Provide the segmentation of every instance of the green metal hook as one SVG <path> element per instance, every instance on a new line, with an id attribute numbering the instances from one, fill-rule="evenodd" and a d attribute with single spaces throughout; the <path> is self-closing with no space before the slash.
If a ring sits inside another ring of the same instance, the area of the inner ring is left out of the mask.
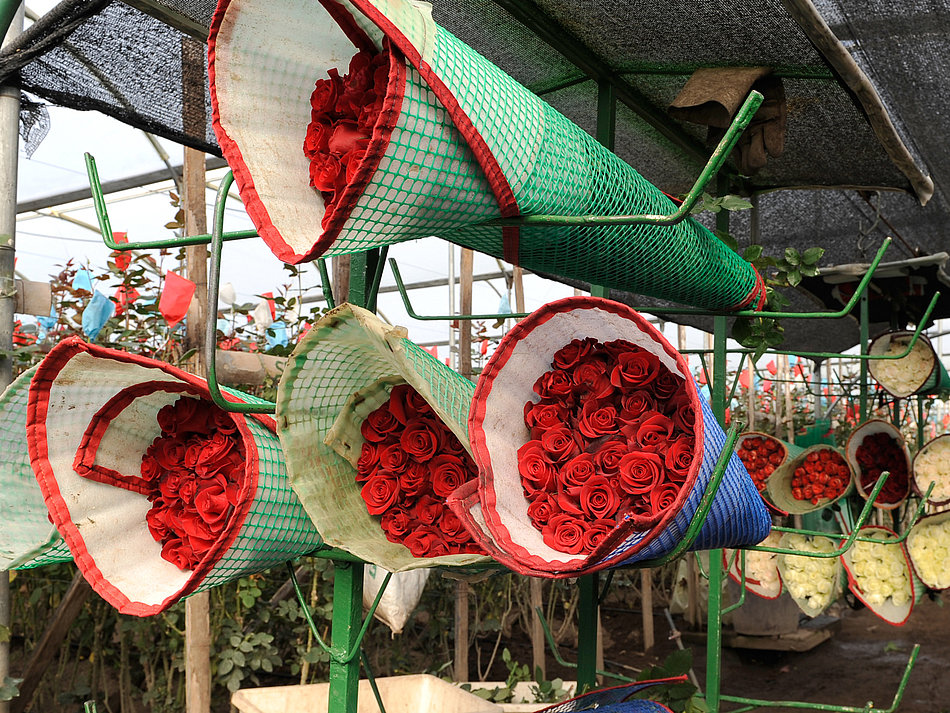
<path id="1" fill-rule="evenodd" d="M 118 243 L 112 238 L 112 229 L 95 159 L 89 152 L 84 154 L 93 202 L 102 238 L 106 246 L 115 251 L 122 252 L 133 250 L 169 248 L 175 248 L 196 245 L 204 245 L 211 242 L 212 234 L 203 234 L 191 236 L 140 242 Z M 256 230 L 245 230 L 226 233 L 222 233 L 222 240 L 227 241 L 258 237 Z M 228 183 L 229 188 L 233 180 L 233 174 L 229 173 L 230 179 Z"/>
<path id="2" fill-rule="evenodd" d="M 392 571 L 387 573 L 374 600 L 365 617 L 361 628 L 353 644 L 353 649 L 349 651 L 339 651 L 326 644 L 321 637 L 314 621 L 303 593 L 299 585 L 292 562 L 287 562 L 289 576 L 305 618 L 318 645 L 335 663 L 345 665 L 351 663 L 361 651 L 361 644 L 386 589 L 392 577 Z"/>
<path id="3" fill-rule="evenodd" d="M 732 568 L 737 552 L 740 558 L 740 593 L 738 601 L 731 605 L 722 609 L 720 614 L 724 615 L 733 611 L 739 608 L 745 603 L 746 595 L 746 550 L 734 550 L 732 562 L 728 564 L 727 572 Z"/>
<path id="4" fill-rule="evenodd" d="M 273 414 L 276 410 L 276 404 L 260 399 L 255 399 L 256 403 L 240 402 L 228 399 L 222 391 L 216 376 L 216 321 L 214 317 L 218 300 L 221 266 L 221 257 L 223 242 L 223 231 L 224 209 L 230 187 L 233 181 L 233 173 L 228 172 L 222 180 L 217 193 L 214 210 L 213 230 L 211 236 L 207 302 L 209 310 L 205 326 L 205 357 L 207 368 L 207 383 L 212 401 L 220 408 L 228 412 L 246 414 Z"/>
<path id="5" fill-rule="evenodd" d="M 424 321 L 456 321 L 507 319 L 511 318 L 518 319 L 526 317 L 529 313 L 482 314 L 476 315 L 419 315 L 413 308 L 397 264 L 394 258 L 389 258 L 388 262 L 396 282 L 396 286 L 408 315 L 414 319 Z"/>
<path id="6" fill-rule="evenodd" d="M 818 319 L 837 319 L 842 318 L 849 314 L 858 303 L 861 296 L 866 290 L 891 241 L 891 237 L 885 237 L 878 251 L 848 302 L 842 309 L 835 311 L 826 311 L 795 313 L 796 312 L 742 310 L 728 313 L 687 308 L 662 308 L 649 306 L 637 309 L 657 314 L 690 314 L 700 316 L 714 316 L 723 314 L 727 316 L 742 317 Z"/>
<path id="7" fill-rule="evenodd" d="M 720 170 L 743 132 L 747 128 L 764 99 L 764 95 L 752 90 L 745 100 L 723 137 L 710 157 L 697 180 L 678 209 L 670 214 L 589 215 L 581 216 L 557 215 L 538 215 L 496 219 L 484 223 L 490 226 L 557 226 L 646 225 L 663 226 L 674 225 L 688 218 L 707 184 Z"/>
<path id="8" fill-rule="evenodd" d="M 320 258 L 315 261 L 321 280 L 321 286 L 324 298 L 329 308 L 334 309 L 337 305 L 331 287 L 331 283 L 326 264 L 325 258 Z"/>
<path id="9" fill-rule="evenodd" d="M 569 668 L 576 669 L 579 664 L 566 661 L 562 656 L 541 608 L 536 606 L 535 612 L 538 617 L 543 629 L 545 637 L 553 656 L 558 664 L 564 667 Z M 622 675 L 602 670 L 596 670 L 597 675 L 608 677 L 623 682 L 632 682 L 636 680 Z"/>

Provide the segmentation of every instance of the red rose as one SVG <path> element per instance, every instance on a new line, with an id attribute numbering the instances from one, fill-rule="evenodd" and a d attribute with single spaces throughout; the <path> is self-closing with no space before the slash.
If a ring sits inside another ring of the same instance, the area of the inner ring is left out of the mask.
<path id="1" fill-rule="evenodd" d="M 205 443 L 205 439 L 197 435 L 190 438 L 185 450 L 182 463 L 188 469 L 194 471 L 200 460 L 202 451 Z"/>
<path id="2" fill-rule="evenodd" d="M 393 387 L 390 393 L 388 403 L 388 409 L 395 419 L 402 425 L 406 425 L 410 419 L 417 415 L 415 408 L 409 400 L 409 395 L 416 392 L 407 384 L 400 384 Z"/>
<path id="3" fill-rule="evenodd" d="M 596 475 L 596 469 L 593 455 L 588 453 L 581 453 L 564 464 L 557 473 L 558 480 L 567 487 L 580 487 L 588 480 Z"/>
<path id="4" fill-rule="evenodd" d="M 410 462 L 404 471 L 397 476 L 392 473 L 393 477 L 398 477 L 400 491 L 402 499 L 412 498 L 421 494 L 429 491 L 430 484 L 428 468 L 424 464 L 416 462 Z"/>
<path id="5" fill-rule="evenodd" d="M 654 489 L 650 494 L 650 506 L 653 514 L 658 514 L 670 508 L 675 502 L 680 490 L 681 484 L 667 482 Z"/>
<path id="6" fill-rule="evenodd" d="M 463 445 L 455 435 L 447 429 L 443 429 L 441 453 L 455 455 L 461 458 L 467 469 L 474 473 L 476 472 L 474 463 Z"/>
<path id="7" fill-rule="evenodd" d="M 592 440 L 617 433 L 619 429 L 616 409 L 613 405 L 591 400 L 585 403 L 576 427 L 583 435 Z"/>
<path id="8" fill-rule="evenodd" d="M 595 550 L 609 535 L 613 530 L 615 526 L 614 522 L 610 520 L 596 520 L 588 525 L 584 537 L 584 550 L 589 552 Z"/>
<path id="9" fill-rule="evenodd" d="M 186 448 L 186 444 L 176 437 L 165 437 L 153 453 L 160 466 L 166 471 L 170 471 L 178 469 L 183 466 Z"/>
<path id="10" fill-rule="evenodd" d="M 157 499 L 151 508 L 146 512 L 146 523 L 151 534 L 156 541 L 161 542 L 165 540 L 170 534 L 170 530 L 166 518 L 164 503 L 161 499 Z"/>
<path id="11" fill-rule="evenodd" d="M 545 373 L 534 383 L 533 390 L 543 399 L 547 399 L 556 400 L 567 399 L 572 395 L 573 389 L 573 383 L 571 378 L 564 370 L 553 370 Z"/>
<path id="12" fill-rule="evenodd" d="M 331 154 L 321 154 L 310 163 L 310 185 L 319 191 L 332 192 L 335 188 L 338 177 L 342 169 L 342 165 L 338 157 Z"/>
<path id="13" fill-rule="evenodd" d="M 376 123 L 381 113 L 385 98 L 385 94 L 381 92 L 374 95 L 366 94 L 367 98 L 372 96 L 372 102 L 368 102 L 363 105 L 358 116 L 357 125 L 358 129 L 370 135 L 373 131 Z"/>
<path id="14" fill-rule="evenodd" d="M 367 504 L 367 509 L 370 514 L 377 515 L 381 514 L 394 504 L 398 498 L 400 493 L 398 480 L 392 474 L 376 474 L 365 483 L 361 490 L 361 496 Z"/>
<path id="15" fill-rule="evenodd" d="M 632 495 L 642 495 L 648 493 L 664 479 L 664 463 L 658 454 L 646 452 L 632 452 L 621 458 L 619 466 L 619 483 L 621 490 Z"/>
<path id="16" fill-rule="evenodd" d="M 415 519 L 427 525 L 435 524 L 442 515 L 446 508 L 445 503 L 428 495 L 422 495 L 411 509 L 411 514 Z"/>
<path id="17" fill-rule="evenodd" d="M 318 79 L 315 84 L 315 88 L 311 95 L 310 101 L 312 109 L 312 115 L 315 119 L 326 115 L 334 110 L 339 96 L 343 89 L 343 81 L 335 67 L 328 70 L 329 79 Z"/>
<path id="18" fill-rule="evenodd" d="M 628 451 L 626 443 L 619 440 L 611 440 L 604 443 L 594 455 L 594 459 L 597 470 L 600 474 L 609 477 L 616 476 L 619 472 L 619 465 L 622 458 Z"/>
<path id="19" fill-rule="evenodd" d="M 379 443 L 385 440 L 387 435 L 394 432 L 400 425 L 388 409 L 386 404 L 385 404 L 369 414 L 361 425 L 361 434 L 366 441 Z"/>
<path id="20" fill-rule="evenodd" d="M 525 404 L 524 415 L 524 421 L 532 433 L 532 438 L 540 438 L 540 434 L 549 429 L 564 425 L 569 415 L 569 410 L 561 403 L 535 403 L 530 401 Z"/>
<path id="21" fill-rule="evenodd" d="M 555 503 L 559 511 L 572 516 L 584 517 L 585 513 L 580 503 L 580 499 L 582 488 L 581 486 L 573 486 L 559 489 L 555 497 Z"/>
<path id="22" fill-rule="evenodd" d="M 574 433 L 567 428 L 560 427 L 549 430 L 542 436 L 541 441 L 542 446 L 553 462 L 558 463 L 569 459 L 578 453 L 580 449 L 576 440 Z"/>
<path id="23" fill-rule="evenodd" d="M 142 478 L 151 483 L 159 479 L 164 471 L 153 454 L 150 453 L 151 445 L 143 455 L 140 472 Z"/>
<path id="24" fill-rule="evenodd" d="M 616 362 L 621 354 L 632 353 L 638 353 L 644 351 L 643 348 L 627 340 L 615 340 L 601 344 L 600 351 L 604 354 Z"/>
<path id="25" fill-rule="evenodd" d="M 432 458 L 440 446 L 439 429 L 433 427 L 433 424 L 426 420 L 418 419 L 410 422 L 400 436 L 400 443 L 410 457 L 420 462 L 425 462 Z"/>
<path id="26" fill-rule="evenodd" d="M 620 498 L 612 485 L 602 476 L 596 476 L 589 479 L 582 487 L 580 495 L 580 504 L 584 512 L 592 519 L 605 519 L 615 514 L 620 504 Z"/>
<path id="27" fill-rule="evenodd" d="M 162 546 L 161 556 L 168 561 L 176 565 L 179 569 L 186 570 L 192 569 L 200 560 L 195 554 L 189 545 L 179 538 L 174 538 L 166 541 Z"/>
<path id="28" fill-rule="evenodd" d="M 379 462 L 379 449 L 376 443 L 368 441 L 364 441 L 361 448 L 360 456 L 357 462 L 357 482 L 363 482 L 374 472 Z"/>
<path id="29" fill-rule="evenodd" d="M 454 512 L 446 508 L 438 522 L 438 529 L 449 543 L 464 544 L 472 540 L 471 536 L 464 526 L 462 522 Z"/>
<path id="30" fill-rule="evenodd" d="M 468 473 L 460 458 L 454 455 L 444 454 L 432 458 L 429 462 L 429 467 L 432 474 L 431 479 L 431 486 L 434 493 L 437 497 L 445 498 L 468 480 Z"/>
<path id="31" fill-rule="evenodd" d="M 441 535 L 435 528 L 429 527 L 418 527 L 406 536 L 404 543 L 410 550 L 414 557 L 434 557 L 444 555 L 448 553 L 448 549 Z"/>
<path id="32" fill-rule="evenodd" d="M 556 369 L 567 370 L 575 366 L 584 357 L 592 353 L 597 342 L 595 338 L 589 337 L 582 340 L 578 339 L 573 340 L 555 353 L 552 361 L 553 365 Z"/>
<path id="33" fill-rule="evenodd" d="M 669 449 L 665 455 L 664 462 L 671 479 L 679 481 L 685 481 L 694 462 L 695 437 L 684 434 L 671 441 Z"/>
<path id="34" fill-rule="evenodd" d="M 683 379 L 667 369 L 662 369 L 651 385 L 652 390 L 657 400 L 662 402 L 667 400 L 673 396 L 684 382 Z"/>
<path id="35" fill-rule="evenodd" d="M 604 390 L 603 381 L 607 380 L 609 389 L 608 394 L 611 392 L 613 387 L 609 383 L 608 366 L 604 359 L 597 355 L 593 355 L 580 362 L 574 369 L 571 375 L 571 379 L 577 388 L 591 390 L 594 385 L 599 385 L 599 390 Z"/>
<path id="36" fill-rule="evenodd" d="M 312 161 L 317 160 L 322 161 L 322 156 L 329 153 L 329 141 L 333 130 L 327 118 L 319 121 L 312 121 L 308 126 L 303 146 L 303 150 L 306 157 Z"/>
<path id="37" fill-rule="evenodd" d="M 412 524 L 412 520 L 409 514 L 403 509 L 399 507 L 393 507 L 383 513 L 381 520 L 381 527 L 388 534 L 390 541 L 400 541 L 411 530 Z"/>
<path id="38" fill-rule="evenodd" d="M 549 495 L 542 495 L 529 504 L 527 511 L 528 516 L 535 525 L 543 525 L 547 523 L 552 515 L 560 511 L 556 504 Z"/>
<path id="39" fill-rule="evenodd" d="M 206 439 L 201 449 L 195 471 L 199 477 L 206 477 L 229 467 L 233 464 L 231 456 L 237 449 L 234 437 L 219 433 L 214 433 L 210 438 Z"/>
<path id="40" fill-rule="evenodd" d="M 192 510 L 184 510 L 180 518 L 182 539 L 186 540 L 196 555 L 200 558 L 211 548 L 223 528 L 223 521 L 220 523 L 221 527 L 212 528 L 202 517 L 199 513 Z"/>
<path id="41" fill-rule="evenodd" d="M 646 351 L 620 353 L 617 358 L 618 362 L 611 373 L 610 378 L 613 385 L 619 388 L 630 389 L 639 389 L 654 381 L 659 374 L 661 365 L 658 357 L 653 353 Z"/>
<path id="42" fill-rule="evenodd" d="M 696 417 L 692 399 L 688 391 L 684 382 L 668 403 L 668 407 L 667 412 L 673 420 L 676 428 L 691 434 L 695 433 L 695 423 Z"/>
<path id="43" fill-rule="evenodd" d="M 622 422 L 629 423 L 638 419 L 645 413 L 649 411 L 656 410 L 656 401 L 653 396 L 649 391 L 641 389 L 625 394 L 621 398 L 621 411 L 619 417 Z"/>
<path id="44" fill-rule="evenodd" d="M 379 466 L 383 469 L 395 473 L 401 473 L 407 466 L 409 462 L 409 455 L 400 442 L 396 442 L 382 446 L 379 450 Z"/>
<path id="45" fill-rule="evenodd" d="M 208 420 L 215 407 L 208 402 L 195 398 L 182 396 L 171 407 L 172 411 L 173 425 L 166 432 L 182 435 L 186 433 L 193 433 L 210 434 L 212 425 Z M 158 417 L 159 425 L 166 431 L 162 421 L 162 414 L 168 406 L 159 411 Z M 166 411 L 166 419 L 168 415 Z"/>
<path id="46" fill-rule="evenodd" d="M 553 549 L 570 554 L 579 554 L 583 549 L 585 526 L 583 521 L 565 514 L 559 514 L 553 516 L 541 530 L 544 543 Z"/>
<path id="47" fill-rule="evenodd" d="M 221 409 L 215 408 L 213 412 L 214 414 L 214 430 L 220 433 L 227 435 L 237 433 L 238 427 L 233 416 L 227 412 Z"/>
<path id="48" fill-rule="evenodd" d="M 334 125 L 332 133 L 330 136 L 328 146 L 331 154 L 340 157 L 355 149 L 359 144 L 364 150 L 369 137 L 358 130 L 355 122 L 345 121 L 340 121 Z"/>
<path id="49" fill-rule="evenodd" d="M 671 419 L 656 411 L 646 413 L 634 423 L 621 428 L 622 432 L 629 437 L 632 431 L 633 438 L 642 449 L 657 452 L 664 450 L 667 446 L 673 432 L 673 423 Z"/>
<path id="50" fill-rule="evenodd" d="M 167 504 L 177 499 L 177 494 L 179 489 L 182 476 L 177 470 L 172 471 L 168 471 L 159 484 L 159 491 L 163 499 Z"/>
<path id="51" fill-rule="evenodd" d="M 194 498 L 194 507 L 203 520 L 213 527 L 221 527 L 228 516 L 230 506 L 234 503 L 229 502 L 227 490 L 223 476 L 218 476 L 214 478 L 201 480 L 201 486 Z"/>
<path id="52" fill-rule="evenodd" d="M 193 479 L 183 478 L 180 483 L 178 494 L 181 501 L 185 503 L 191 503 L 196 495 L 197 489 L 197 482 Z"/>
<path id="53" fill-rule="evenodd" d="M 540 441 L 530 441 L 518 449 L 518 466 L 523 485 L 529 494 L 539 491 L 551 491 L 554 487 L 556 472 Z"/>

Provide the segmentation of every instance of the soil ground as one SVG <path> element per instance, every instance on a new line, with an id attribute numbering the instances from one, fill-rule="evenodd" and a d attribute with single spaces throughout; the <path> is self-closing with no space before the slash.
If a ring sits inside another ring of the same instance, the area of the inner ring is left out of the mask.
<path id="1" fill-rule="evenodd" d="M 722 694 L 775 701 L 794 701 L 851 706 L 860 710 L 871 700 L 878 709 L 890 708 L 914 645 L 920 643 L 920 653 L 898 710 L 902 713 L 945 713 L 950 711 L 950 609 L 925 596 L 917 605 L 907 623 L 900 627 L 890 626 L 865 609 L 854 610 L 839 604 L 832 613 L 839 620 L 837 633 L 810 651 L 800 653 L 722 647 Z M 675 649 L 675 640 L 669 640 L 670 628 L 662 610 L 654 613 L 655 646 L 649 652 L 643 653 L 641 614 L 608 608 L 602 611 L 606 670 L 636 676 L 631 670 L 654 665 Z M 700 633 L 684 632 L 685 645 L 692 649 L 695 673 L 705 691 L 706 648 Z M 515 660 L 531 661 L 530 643 L 509 641 Z M 549 655 L 547 677 L 576 678 L 573 671 L 557 665 Z M 576 652 L 567 646 L 560 647 L 565 660 L 576 660 Z M 737 708 L 738 704 L 724 703 L 721 710 L 728 711 Z M 789 708 L 766 707 L 758 711 L 789 711 Z M 680 617 L 674 617 L 677 627 L 686 628 Z"/>

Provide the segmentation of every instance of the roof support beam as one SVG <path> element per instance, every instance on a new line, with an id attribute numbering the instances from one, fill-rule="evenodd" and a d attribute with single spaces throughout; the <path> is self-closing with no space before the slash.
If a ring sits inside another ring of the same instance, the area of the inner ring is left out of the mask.
<path id="1" fill-rule="evenodd" d="M 531 0 L 493 0 L 497 4 L 595 81 L 608 83 L 613 87 L 617 100 L 624 104 L 690 158 L 704 165 L 708 159 L 711 152 L 699 142 L 682 130 L 663 112 L 657 108 L 625 79 L 592 53 L 590 49 L 551 18 Z"/>

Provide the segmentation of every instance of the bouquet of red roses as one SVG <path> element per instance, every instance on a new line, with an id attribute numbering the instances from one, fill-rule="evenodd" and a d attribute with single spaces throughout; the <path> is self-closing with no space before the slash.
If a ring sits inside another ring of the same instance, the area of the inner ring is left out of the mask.
<path id="1" fill-rule="evenodd" d="M 518 324 L 505 336 L 479 378 L 469 419 L 469 433 L 480 480 L 465 484 L 450 497 L 449 504 L 489 554 L 516 572 L 538 576 L 565 577 L 662 556 L 678 546 L 711 478 L 726 438 L 692 379 L 686 361 L 649 322 L 624 305 L 592 297 L 574 297 L 548 304 Z M 732 454 L 706 521 L 692 547 L 698 549 L 756 544 L 767 535 L 771 525 L 767 511 L 740 459 Z"/>
<path id="2" fill-rule="evenodd" d="M 603 343 L 591 337 L 575 339 L 554 354 L 552 367 L 533 384 L 540 401 L 527 401 L 523 418 L 532 438 L 518 450 L 518 464 L 525 495 L 529 501 L 527 515 L 550 547 L 572 554 L 593 552 L 620 522 L 628 521 L 644 528 L 654 525 L 675 501 L 692 467 L 695 450 L 695 412 L 682 376 L 675 375 L 651 352 L 624 339 Z"/>
<path id="3" fill-rule="evenodd" d="M 213 128 L 224 156 L 232 168 L 243 203 L 260 236 L 283 262 L 297 264 L 325 255 L 344 254 L 434 235 L 534 270 L 714 309 L 762 309 L 766 286 L 755 269 L 692 217 L 669 226 L 617 225 L 591 230 L 582 226 L 541 227 L 492 225 L 494 219 L 536 215 L 666 214 L 676 211 L 673 201 L 593 137 L 433 21 L 429 4 L 406 0 L 356 0 L 301 3 L 289 0 L 220 0 L 209 29 L 208 46 Z M 353 58 L 345 72 L 340 60 Z"/>
<path id="4" fill-rule="evenodd" d="M 393 387 L 389 400 L 372 412 L 362 424 L 361 432 L 364 439 L 356 472 L 356 481 L 361 484 L 361 495 L 370 514 L 380 517 L 380 524 L 389 541 L 405 544 L 416 558 L 468 553 L 483 554 L 459 519 L 445 504 L 446 497 L 463 484 L 477 477 L 477 467 L 458 439 L 438 417 L 427 402 L 408 384 Z"/>
<path id="5" fill-rule="evenodd" d="M 161 612 L 183 597 L 312 552 L 323 542 L 290 486 L 272 418 L 228 413 L 213 405 L 205 381 L 161 362 L 85 343 L 80 338 L 69 338 L 57 345 L 41 363 L 31 384 L 26 432 L 32 465 L 54 524 L 65 539 L 81 572 L 96 592 L 123 613 L 144 616 Z M 253 397 L 228 392 L 227 399 L 237 402 L 254 401 Z"/>
<path id="6" fill-rule="evenodd" d="M 221 535 L 238 502 L 241 477 L 245 460 L 243 443 L 232 418 L 208 401 L 182 396 L 173 404 L 162 407 L 156 415 L 161 431 L 142 456 L 141 477 L 153 489 L 146 495 L 152 506 L 145 516 L 149 531 L 162 546 L 162 557 L 184 570 L 192 570 L 212 548 Z"/>
<path id="7" fill-rule="evenodd" d="M 458 566 L 486 561 L 482 548 L 476 546 L 455 513 L 445 506 L 448 493 L 475 482 L 476 473 L 468 448 L 467 420 L 474 384 L 410 341 L 402 327 L 391 327 L 366 310 L 346 303 L 326 313 L 297 345 L 286 366 L 278 389 L 277 420 L 292 485 L 326 542 L 391 572 L 437 566 Z"/>
<path id="8" fill-rule="evenodd" d="M 872 419 L 860 425 L 850 436 L 847 445 L 847 456 L 856 474 L 856 488 L 861 496 L 867 500 L 877 480 L 883 472 L 887 471 L 889 475 L 874 503 L 876 507 L 884 509 L 894 509 L 905 501 L 910 491 L 911 458 L 903 437 L 899 429 L 887 422 L 879 419 Z"/>
<path id="9" fill-rule="evenodd" d="M 850 491 L 853 479 L 852 469 L 844 456 L 832 446 L 820 444 L 808 448 L 783 463 L 767 480 L 767 493 L 771 501 L 784 512 L 792 514 L 805 514 L 831 505 Z"/>

